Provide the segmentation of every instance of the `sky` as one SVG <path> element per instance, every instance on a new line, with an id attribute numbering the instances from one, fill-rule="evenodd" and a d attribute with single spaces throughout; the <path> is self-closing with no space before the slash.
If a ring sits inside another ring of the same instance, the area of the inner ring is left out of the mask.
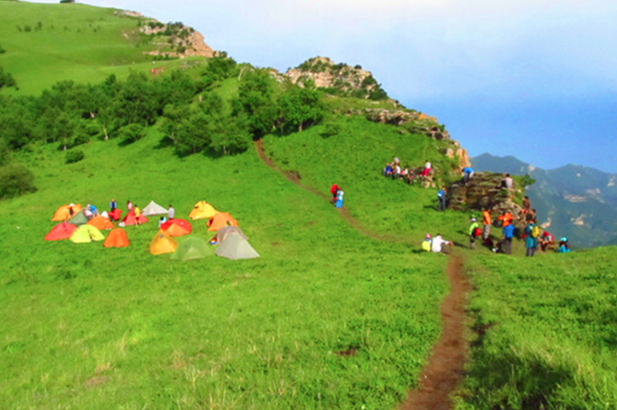
<path id="1" fill-rule="evenodd" d="M 163 22 L 180 21 L 202 33 L 207 44 L 215 50 L 225 51 L 238 62 L 247 62 L 260 67 L 273 67 L 283 72 L 315 56 L 326 56 L 337 62 L 361 66 L 372 73 L 389 95 L 407 107 L 435 116 L 473 157 L 486 152 L 500 156 L 511 155 L 542 168 L 551 169 L 570 164 L 590 166 L 606 172 L 617 173 L 617 63 L 617 2 L 610 0 L 519 0 L 504 2 L 488 0 L 261 0 L 166 0 L 85 0 L 80 3 L 136 11 Z M 58 0 L 39 0 L 45 3 L 58 3 Z"/>

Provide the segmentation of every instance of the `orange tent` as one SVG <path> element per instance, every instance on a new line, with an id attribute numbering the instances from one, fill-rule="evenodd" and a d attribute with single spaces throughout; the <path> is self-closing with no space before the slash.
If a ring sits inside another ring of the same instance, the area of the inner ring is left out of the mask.
<path id="1" fill-rule="evenodd" d="M 150 243 L 148 248 L 151 254 L 155 255 L 167 253 L 173 253 L 178 246 L 177 242 L 167 235 L 163 230 L 159 230 L 155 236 Z"/>
<path id="2" fill-rule="evenodd" d="M 227 213 L 218 213 L 212 217 L 208 220 L 207 225 L 209 227 L 208 231 L 217 231 L 222 228 L 226 226 L 238 226 L 238 222 Z"/>
<path id="3" fill-rule="evenodd" d="M 96 216 L 88 221 L 86 224 L 91 225 L 100 230 L 109 230 L 114 228 L 113 224 L 109 219 L 102 216 Z"/>
<path id="4" fill-rule="evenodd" d="M 52 221 L 65 221 L 71 218 L 72 214 L 71 216 L 69 209 L 71 205 L 63 205 L 56 210 L 52 219 Z M 75 205 L 72 205 L 73 210 L 73 216 L 77 213 L 82 209 L 81 205 L 77 204 L 73 204 Z"/>
<path id="5" fill-rule="evenodd" d="M 186 235 L 191 233 L 192 229 L 190 224 L 188 221 L 181 219 L 171 219 L 161 225 L 160 229 L 164 231 L 168 236 L 174 237 Z"/>
<path id="6" fill-rule="evenodd" d="M 124 247 L 129 246 L 129 241 L 126 233 L 122 228 L 118 228 L 112 230 L 105 241 L 103 245 L 105 247 Z"/>
<path id="7" fill-rule="evenodd" d="M 62 222 L 54 227 L 45 237 L 44 239 L 48 241 L 57 240 L 69 239 L 77 228 L 77 226 L 66 222 Z"/>

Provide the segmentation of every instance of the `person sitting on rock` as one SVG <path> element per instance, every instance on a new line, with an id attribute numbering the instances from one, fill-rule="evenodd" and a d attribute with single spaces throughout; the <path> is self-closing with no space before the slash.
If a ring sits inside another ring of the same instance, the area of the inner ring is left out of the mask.
<path id="1" fill-rule="evenodd" d="M 462 169 L 463 175 L 463 180 L 466 185 L 474 174 L 474 169 L 468 166 Z"/>
<path id="2" fill-rule="evenodd" d="M 501 182 L 501 188 L 510 189 L 510 190 L 514 188 L 513 187 L 514 183 L 512 178 L 508 172 L 507 174 L 505 174 L 504 178 Z"/>

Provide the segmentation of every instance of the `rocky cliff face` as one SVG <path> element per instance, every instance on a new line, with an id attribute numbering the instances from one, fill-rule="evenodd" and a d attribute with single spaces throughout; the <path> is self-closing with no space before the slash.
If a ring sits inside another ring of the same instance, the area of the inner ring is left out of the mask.
<path id="1" fill-rule="evenodd" d="M 174 23 L 164 24 L 152 19 L 147 19 L 139 30 L 143 34 L 151 38 L 153 44 L 158 48 L 147 53 L 154 56 L 165 56 L 179 58 L 191 56 L 213 57 L 215 54 L 214 50 L 205 43 L 203 35 L 197 31 L 190 27 L 185 26 L 181 23 Z"/>

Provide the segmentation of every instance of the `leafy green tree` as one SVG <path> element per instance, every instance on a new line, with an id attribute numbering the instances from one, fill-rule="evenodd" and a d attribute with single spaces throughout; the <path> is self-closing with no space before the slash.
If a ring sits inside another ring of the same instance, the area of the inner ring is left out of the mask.
<path id="1" fill-rule="evenodd" d="M 10 73 L 6 72 L 4 72 L 4 68 L 0 67 L 0 89 L 1 89 L 5 87 L 16 87 L 17 84 L 15 80 Z"/>
<path id="2" fill-rule="evenodd" d="M 137 123 L 147 126 L 153 124 L 157 118 L 164 105 L 159 99 L 156 90 L 148 80 L 145 74 L 132 72 L 129 76 L 126 82 L 122 85 L 117 97 L 112 105 L 113 109 L 113 114 L 122 126 Z"/>
<path id="3" fill-rule="evenodd" d="M 128 144 L 135 142 L 145 137 L 147 131 L 145 127 L 140 124 L 133 123 L 125 126 L 119 129 L 119 134 L 121 139 L 123 143 Z"/>
<path id="4" fill-rule="evenodd" d="M 301 131 L 307 127 L 319 123 L 323 118 L 325 109 L 321 99 L 320 93 L 310 84 L 305 84 L 305 87 L 300 87 L 296 85 L 292 86 L 278 98 L 278 103 L 280 114 L 278 123 L 282 134 L 292 130 Z"/>
<path id="5" fill-rule="evenodd" d="M 0 135 L 12 150 L 17 150 L 23 147 L 27 144 L 35 139 L 33 110 L 31 112 L 27 99 L 18 99 L 13 98 L 4 100 L 0 112 Z"/>
<path id="6" fill-rule="evenodd" d="M 233 116 L 240 116 L 243 112 L 247 117 L 247 124 L 252 137 L 259 138 L 272 131 L 277 115 L 277 108 L 274 102 L 274 89 L 273 80 L 267 70 L 263 69 L 255 69 L 250 71 L 243 76 L 239 86 L 239 97 L 233 101 Z"/>
<path id="7" fill-rule="evenodd" d="M 237 66 L 236 61 L 228 57 L 227 53 L 223 52 L 208 60 L 208 64 L 202 73 L 201 81 L 205 89 L 211 88 L 214 84 L 232 76 L 236 71 Z"/>

